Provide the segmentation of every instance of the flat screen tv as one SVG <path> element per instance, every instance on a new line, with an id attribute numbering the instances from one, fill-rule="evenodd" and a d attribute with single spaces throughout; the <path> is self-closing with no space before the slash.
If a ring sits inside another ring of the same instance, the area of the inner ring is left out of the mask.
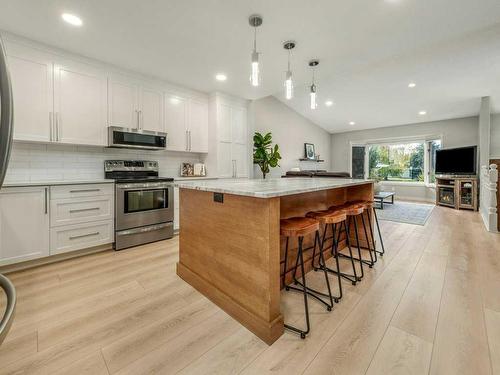
<path id="1" fill-rule="evenodd" d="M 435 173 L 439 175 L 476 175 L 477 170 L 477 146 L 471 146 L 467 147 L 463 147 L 459 148 L 436 150 L 436 158 Z"/>

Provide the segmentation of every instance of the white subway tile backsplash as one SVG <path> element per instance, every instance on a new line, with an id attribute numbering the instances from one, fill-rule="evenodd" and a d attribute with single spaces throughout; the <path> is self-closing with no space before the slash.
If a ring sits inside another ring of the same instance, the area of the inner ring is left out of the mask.
<path id="1" fill-rule="evenodd" d="M 197 154 L 162 151 L 141 151 L 126 149 L 112 149 L 101 147 L 76 146 L 68 145 L 26 143 L 14 142 L 8 169 L 4 183 L 11 183 L 52 180 L 76 180 L 99 179 L 104 178 L 104 161 L 116 159 L 155 160 L 159 162 L 161 176 L 176 177 L 180 175 L 180 164 L 185 161 L 194 163 L 203 161 L 203 155 Z"/>

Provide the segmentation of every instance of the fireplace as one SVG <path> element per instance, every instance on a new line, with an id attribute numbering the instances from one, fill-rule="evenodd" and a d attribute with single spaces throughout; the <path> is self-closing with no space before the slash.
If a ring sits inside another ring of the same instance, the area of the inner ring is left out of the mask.
<path id="1" fill-rule="evenodd" d="M 438 194 L 438 202 L 444 205 L 455 206 L 455 190 L 453 186 L 449 186 L 451 187 L 439 187 Z"/>

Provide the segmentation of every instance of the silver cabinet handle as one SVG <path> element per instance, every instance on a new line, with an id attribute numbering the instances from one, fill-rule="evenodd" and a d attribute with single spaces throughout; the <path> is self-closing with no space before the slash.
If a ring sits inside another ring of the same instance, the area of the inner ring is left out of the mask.
<path id="1" fill-rule="evenodd" d="M 45 194 L 44 198 L 45 196 L 44 210 L 45 214 L 48 214 L 48 187 L 45 187 Z"/>
<path id="2" fill-rule="evenodd" d="M 49 125 L 50 135 L 49 140 L 52 141 L 53 141 L 53 112 L 49 112 Z"/>
<path id="3" fill-rule="evenodd" d="M 60 127 L 59 114 L 57 111 L 55 114 L 56 132 L 56 141 L 60 141 L 61 140 L 60 131 Z"/>
<path id="4" fill-rule="evenodd" d="M 74 193 L 91 192 L 97 192 L 101 190 L 102 189 L 83 189 L 79 190 L 70 190 L 70 193 Z"/>
<path id="5" fill-rule="evenodd" d="M 100 232 L 92 232 L 94 233 L 90 233 L 81 235 L 73 236 L 69 237 L 69 240 L 72 240 L 86 237 L 95 236 L 100 234 Z"/>
<path id="6" fill-rule="evenodd" d="M 89 208 L 77 209 L 69 210 L 69 213 L 83 212 L 88 211 L 93 211 L 101 209 L 98 207 L 92 207 L 94 208 Z"/>

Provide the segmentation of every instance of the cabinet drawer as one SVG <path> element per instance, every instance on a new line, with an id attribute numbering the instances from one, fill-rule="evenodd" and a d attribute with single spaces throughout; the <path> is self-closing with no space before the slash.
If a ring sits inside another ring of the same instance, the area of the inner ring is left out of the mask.
<path id="1" fill-rule="evenodd" d="M 50 200 L 50 217 L 51 227 L 95 221 L 109 220 L 113 219 L 114 206 L 114 202 L 113 196 L 108 195 L 100 197 L 56 199 Z"/>
<path id="2" fill-rule="evenodd" d="M 114 229 L 112 220 L 98 222 L 63 226 L 50 229 L 50 255 L 58 254 L 87 248 L 100 245 L 108 244 L 114 242 Z"/>
<path id="3" fill-rule="evenodd" d="M 51 186 L 50 190 L 51 194 L 51 199 L 55 199 L 74 198 L 95 196 L 110 195 L 114 194 L 114 183 L 109 183 L 107 184 L 92 184 L 70 185 L 65 185 Z"/>

